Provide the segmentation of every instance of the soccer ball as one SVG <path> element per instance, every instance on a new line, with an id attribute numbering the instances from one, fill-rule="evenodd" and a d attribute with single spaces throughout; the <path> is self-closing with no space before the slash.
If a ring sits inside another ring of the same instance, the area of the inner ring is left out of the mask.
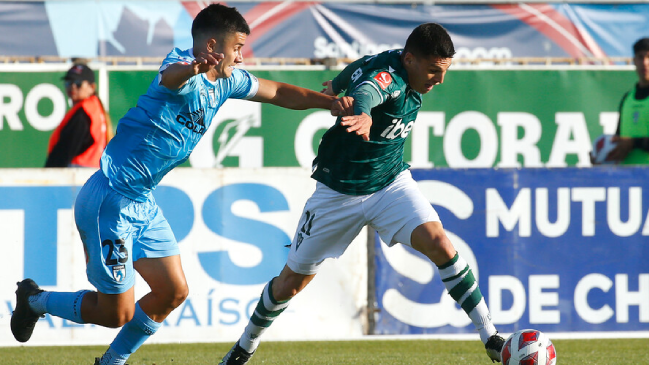
<path id="1" fill-rule="evenodd" d="M 606 161 L 608 154 L 616 147 L 616 143 L 612 142 L 612 135 L 601 135 L 593 142 L 593 146 L 591 151 L 591 155 L 597 164 L 614 164 L 616 161 Z"/>
<path id="2" fill-rule="evenodd" d="M 543 333 L 537 330 L 531 329 L 526 329 L 515 332 L 507 338 L 501 352 L 501 356 L 503 365 L 556 365 L 556 354 L 555 347 L 547 336 Z"/>

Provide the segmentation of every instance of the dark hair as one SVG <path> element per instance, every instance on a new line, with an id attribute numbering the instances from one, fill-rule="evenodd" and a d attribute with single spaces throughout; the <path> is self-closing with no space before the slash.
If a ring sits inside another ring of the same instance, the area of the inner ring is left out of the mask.
<path id="1" fill-rule="evenodd" d="M 250 29 L 244 17 L 233 7 L 229 7 L 219 4 L 211 4 L 199 12 L 192 23 L 191 33 L 194 40 L 204 37 L 216 37 L 221 38 L 230 33 L 241 33 L 250 34 Z"/>
<path id="2" fill-rule="evenodd" d="M 443 58 L 452 58 L 455 53 L 455 49 L 449 34 L 441 25 L 434 23 L 425 23 L 416 27 L 409 36 L 404 47 L 404 53 L 409 52 L 418 57 L 424 57 L 433 56 Z"/>
<path id="3" fill-rule="evenodd" d="M 644 51 L 649 51 L 649 37 L 644 37 L 646 38 L 642 38 L 635 42 L 633 46 L 634 56 L 638 53 Z"/>

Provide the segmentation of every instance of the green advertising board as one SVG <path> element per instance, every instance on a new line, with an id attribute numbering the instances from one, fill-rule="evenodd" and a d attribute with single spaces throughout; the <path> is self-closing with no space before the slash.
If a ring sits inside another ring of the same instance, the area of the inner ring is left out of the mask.
<path id="1" fill-rule="evenodd" d="M 443 84 L 424 96 L 424 103 L 406 146 L 405 160 L 415 167 L 540 167 L 589 166 L 588 154 L 592 140 L 602 133 L 614 133 L 617 122 L 617 109 L 621 96 L 634 85 L 635 73 L 630 69 L 544 69 L 540 70 L 492 69 L 450 69 Z M 270 105 L 230 99 L 223 106 L 187 164 L 197 167 L 278 167 L 309 166 L 322 134 L 336 120 L 323 110 L 293 111 Z M 49 136 L 63 116 L 68 104 L 60 79 L 62 72 L 0 72 L 0 167 L 40 167 L 44 164 Z M 156 74 L 154 70 L 127 71 L 110 69 L 103 80 L 109 112 L 114 125 L 128 109 L 136 104 L 138 96 L 144 93 Z M 257 77 L 289 83 L 316 90 L 321 90 L 321 83 L 337 75 L 335 70 L 252 70 Z"/>

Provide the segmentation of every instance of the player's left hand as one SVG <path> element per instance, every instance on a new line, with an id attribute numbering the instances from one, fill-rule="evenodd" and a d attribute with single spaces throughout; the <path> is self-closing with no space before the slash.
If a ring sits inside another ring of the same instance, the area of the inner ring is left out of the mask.
<path id="1" fill-rule="evenodd" d="M 361 115 L 343 116 L 341 119 L 341 125 L 348 127 L 346 131 L 350 133 L 355 133 L 360 136 L 361 136 L 364 141 L 370 141 L 370 129 L 372 125 L 372 120 L 370 116 L 364 113 L 360 114 Z"/>
<path id="2" fill-rule="evenodd" d="M 353 108 L 353 104 L 354 100 L 353 97 L 348 96 L 344 96 L 344 97 L 337 99 L 332 103 L 331 112 L 331 116 L 350 116 L 354 114 Z"/>
<path id="3" fill-rule="evenodd" d="M 210 52 L 202 52 L 193 60 L 192 65 L 194 70 L 194 74 L 204 73 L 216 67 L 224 58 L 224 54 L 220 53 Z"/>
<path id="4" fill-rule="evenodd" d="M 322 83 L 322 84 L 325 88 L 321 90 L 321 93 L 323 93 L 327 95 L 333 96 L 337 95 L 333 92 L 332 82 L 333 81 L 329 80 Z"/>

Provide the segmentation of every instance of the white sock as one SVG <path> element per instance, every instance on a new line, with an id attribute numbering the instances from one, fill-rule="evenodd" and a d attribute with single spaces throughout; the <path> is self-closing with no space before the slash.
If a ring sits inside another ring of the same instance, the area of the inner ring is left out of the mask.
<path id="1" fill-rule="evenodd" d="M 290 301 L 279 302 L 273 297 L 272 288 L 273 279 L 264 287 L 259 301 L 242 336 L 239 341 L 239 345 L 245 350 L 250 353 L 254 352 L 259 345 L 261 336 L 278 316 L 288 307 Z"/>
<path id="2" fill-rule="evenodd" d="M 497 333 L 497 331 L 491 320 L 491 316 L 489 311 L 483 298 L 474 309 L 468 314 L 474 325 L 478 331 L 480 335 L 481 341 L 485 344 L 491 336 Z"/>

